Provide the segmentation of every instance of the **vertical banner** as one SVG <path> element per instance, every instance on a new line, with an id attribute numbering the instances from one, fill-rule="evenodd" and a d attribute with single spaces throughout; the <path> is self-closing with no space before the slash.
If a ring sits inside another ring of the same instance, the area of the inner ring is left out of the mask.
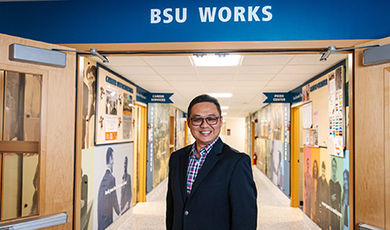
<path id="1" fill-rule="evenodd" d="M 94 207 L 94 229 L 104 229 L 111 225 L 118 217 L 122 215 L 131 208 L 132 200 L 132 183 L 133 161 L 133 143 L 127 143 L 125 144 L 108 145 L 100 146 L 95 148 L 95 200 L 97 203 Z"/>

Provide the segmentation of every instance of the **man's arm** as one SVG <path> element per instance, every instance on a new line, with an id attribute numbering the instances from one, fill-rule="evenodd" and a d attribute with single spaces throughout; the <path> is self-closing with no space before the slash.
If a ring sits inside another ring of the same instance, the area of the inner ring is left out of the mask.
<path id="1" fill-rule="evenodd" d="M 168 230 L 172 229 L 173 221 L 174 210 L 173 206 L 173 202 L 172 185 L 172 179 L 173 181 L 172 174 L 173 169 L 172 162 L 172 157 L 171 155 L 169 162 L 169 166 L 168 183 L 168 187 L 166 199 L 166 229 Z"/>
<path id="2" fill-rule="evenodd" d="M 229 195 L 231 207 L 231 230 L 239 230 L 243 229 L 248 230 L 256 230 L 257 224 L 257 193 L 255 184 L 253 178 L 250 157 L 244 154 L 237 162 L 231 178 L 229 191 Z"/>

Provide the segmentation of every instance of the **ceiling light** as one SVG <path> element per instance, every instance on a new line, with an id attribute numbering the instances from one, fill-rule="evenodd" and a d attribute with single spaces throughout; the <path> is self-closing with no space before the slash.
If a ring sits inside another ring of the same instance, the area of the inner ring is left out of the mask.
<path id="1" fill-rule="evenodd" d="M 208 93 L 208 95 L 216 98 L 228 98 L 232 97 L 232 93 Z"/>
<path id="2" fill-rule="evenodd" d="M 240 55 L 217 54 L 200 55 L 196 54 L 190 57 L 192 65 L 194 66 L 201 67 L 206 67 L 204 66 L 210 67 L 231 66 L 237 66 L 241 64 L 243 57 Z"/>
<path id="3" fill-rule="evenodd" d="M 226 112 L 222 112 L 222 116 L 226 116 L 228 114 Z"/>
<path id="4" fill-rule="evenodd" d="M 229 106 L 221 106 L 221 109 L 224 110 L 228 110 L 229 108 Z"/>

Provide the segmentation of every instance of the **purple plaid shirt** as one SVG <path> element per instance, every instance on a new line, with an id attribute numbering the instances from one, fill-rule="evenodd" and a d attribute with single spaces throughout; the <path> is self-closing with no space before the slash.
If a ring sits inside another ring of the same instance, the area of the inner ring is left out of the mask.
<path id="1" fill-rule="evenodd" d="M 213 146 L 217 141 L 219 138 L 218 136 L 212 143 L 206 146 L 200 150 L 200 155 L 201 155 L 199 159 L 196 158 L 196 143 L 193 144 L 192 147 L 189 157 L 189 163 L 187 171 L 187 185 L 186 189 L 187 191 L 187 195 L 191 194 L 192 186 L 197 176 L 198 172 L 202 166 L 208 154 L 211 150 Z"/>

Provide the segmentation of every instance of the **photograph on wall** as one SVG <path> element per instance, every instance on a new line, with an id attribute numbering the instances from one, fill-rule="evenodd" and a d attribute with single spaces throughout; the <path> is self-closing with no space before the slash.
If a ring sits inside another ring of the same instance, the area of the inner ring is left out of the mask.
<path id="1" fill-rule="evenodd" d="M 121 143 L 133 141 L 134 137 L 134 123 L 135 115 L 133 111 L 134 109 L 136 91 L 136 87 L 131 84 L 121 77 L 113 72 L 98 64 L 97 69 L 97 89 L 96 106 L 95 133 L 95 144 L 98 145 L 102 144 Z"/>
<path id="2" fill-rule="evenodd" d="M 310 100 L 310 85 L 306 85 L 302 87 L 302 102 L 305 102 Z"/>
<path id="3" fill-rule="evenodd" d="M 127 143 L 121 144 L 99 146 L 95 148 L 95 185 L 94 192 L 95 200 L 97 203 L 94 207 L 94 229 L 104 229 L 111 225 L 118 218 L 131 208 L 132 202 L 132 183 L 133 161 L 133 143 Z"/>

